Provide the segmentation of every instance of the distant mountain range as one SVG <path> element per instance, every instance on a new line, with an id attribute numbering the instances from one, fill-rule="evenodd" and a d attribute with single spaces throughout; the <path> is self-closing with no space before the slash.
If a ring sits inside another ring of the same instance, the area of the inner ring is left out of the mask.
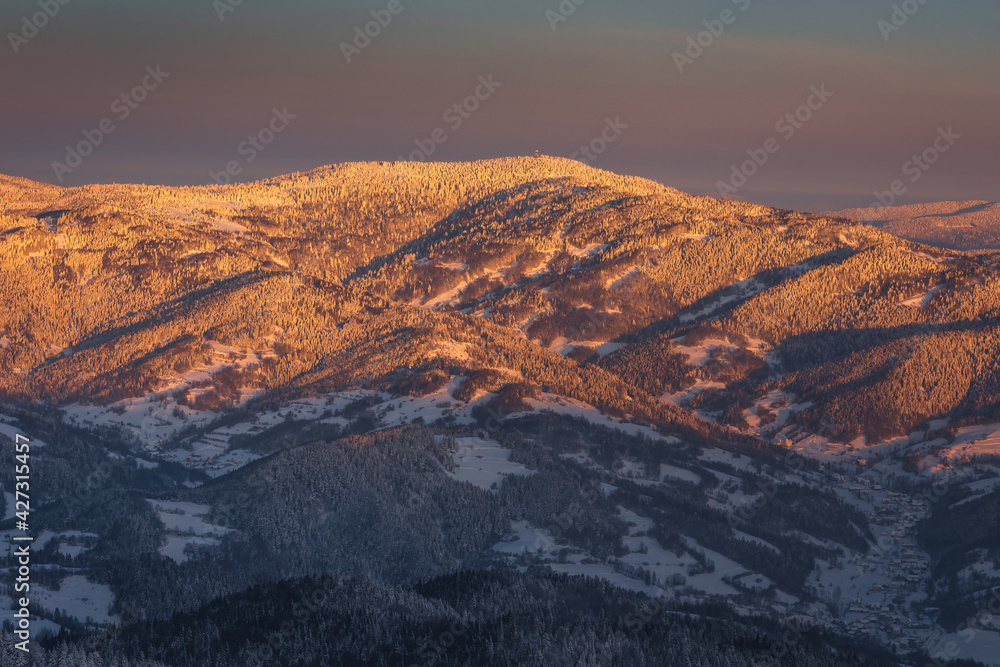
<path id="1" fill-rule="evenodd" d="M 360 664 L 478 660 L 540 664 L 658 664 L 665 650 L 642 629 L 652 622 L 695 661 L 710 665 L 692 637 L 703 631 L 720 637 L 717 664 L 777 664 L 773 651 L 788 651 L 798 664 L 926 663 L 972 621 L 979 639 L 957 657 L 986 660 L 1000 644 L 1000 632 L 979 611 L 1000 578 L 1000 254 L 963 252 L 972 236 L 942 243 L 945 222 L 966 221 L 983 236 L 998 208 L 986 202 L 816 215 L 696 196 L 559 158 L 539 157 L 452 164 L 364 163 L 337 165 L 248 184 L 184 188 L 105 184 L 66 189 L 0 176 L 0 441 L 22 431 L 44 443 L 33 451 L 33 525 L 47 536 L 37 562 L 53 566 L 36 622 L 73 631 L 69 650 L 98 659 L 88 641 L 108 641 L 110 659 L 181 665 L 213 654 L 220 664 L 251 664 L 289 609 L 325 576 L 341 577 L 336 598 L 362 616 L 322 611 L 281 638 L 316 661 L 345 650 Z M 577 625 L 588 641 L 568 640 L 550 620 L 576 603 L 592 613 Z M 225 643 L 224 653 L 196 647 L 173 653 L 173 637 L 193 633 Z M 439 637 L 456 620 L 475 628 L 454 653 Z M 13 532 L 12 483 L 5 479 L 3 534 Z M 390 631 L 400 652 L 390 660 L 373 647 Z M 602 600 L 597 595 L 607 582 L 630 593 Z M 539 622 L 501 620 L 515 606 Z M 245 624 L 225 620 L 253 605 Z"/>
<path id="2" fill-rule="evenodd" d="M 825 214 L 875 225 L 899 237 L 936 246 L 961 250 L 1000 250 L 1000 203 L 985 201 L 964 201 L 960 202 L 943 202 L 906 206 L 851 209 Z"/>

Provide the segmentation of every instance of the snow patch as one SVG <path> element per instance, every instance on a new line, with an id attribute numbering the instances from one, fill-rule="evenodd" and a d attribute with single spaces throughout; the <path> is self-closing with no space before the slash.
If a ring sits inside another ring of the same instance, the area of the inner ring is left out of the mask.
<path id="1" fill-rule="evenodd" d="M 116 622 L 118 618 L 109 612 L 114 599 L 110 586 L 91 582 L 81 575 L 72 575 L 61 580 L 58 591 L 52 591 L 40 584 L 32 586 L 32 601 L 51 611 L 58 609 L 82 622 L 91 622 L 102 625 Z"/>
<path id="2" fill-rule="evenodd" d="M 523 520 L 511 523 L 513 534 L 503 541 L 498 543 L 492 547 L 493 551 L 510 555 L 521 555 L 527 553 L 547 552 L 556 548 L 556 542 L 549 531 L 530 526 L 528 521 Z"/>
<path id="3" fill-rule="evenodd" d="M 458 450 L 453 457 L 457 467 L 455 473 L 449 473 L 456 481 L 468 482 L 482 489 L 497 492 L 505 477 L 509 475 L 529 476 L 535 473 L 519 463 L 509 461 L 513 450 L 503 449 L 499 442 L 475 437 L 456 438 Z"/>
<path id="4" fill-rule="evenodd" d="M 660 464 L 660 482 L 668 477 L 696 484 L 700 484 L 702 480 L 700 476 L 691 471 L 666 464 Z"/>
<path id="5" fill-rule="evenodd" d="M 899 302 L 899 305 L 916 308 L 925 308 L 937 293 L 941 291 L 945 286 L 941 284 L 926 292 L 909 299 Z"/>
<path id="6" fill-rule="evenodd" d="M 217 537 L 222 537 L 234 530 L 209 523 L 203 518 L 211 512 L 210 506 L 186 502 L 173 502 L 150 499 L 146 500 L 150 504 L 167 530 L 173 532 L 190 535 Z"/>

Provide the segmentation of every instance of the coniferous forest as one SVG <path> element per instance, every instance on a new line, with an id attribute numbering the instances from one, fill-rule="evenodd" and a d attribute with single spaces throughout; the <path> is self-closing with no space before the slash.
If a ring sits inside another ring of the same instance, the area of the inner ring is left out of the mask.
<path id="1" fill-rule="evenodd" d="M 20 437 L 31 440 L 32 655 L 12 649 L 19 593 L 5 580 L 0 596 L 4 642 L 0 665 L 870 665 L 985 665 L 1000 634 L 1000 488 L 1000 266 L 997 255 L 923 244 L 853 220 L 700 197 L 556 158 L 538 157 L 455 164 L 385 162 L 338 165 L 247 184 L 188 188 L 116 185 L 63 188 L 0 176 L 0 469 L 16 470 Z M 0 570 L 16 572 L 14 479 L 3 479 Z"/>

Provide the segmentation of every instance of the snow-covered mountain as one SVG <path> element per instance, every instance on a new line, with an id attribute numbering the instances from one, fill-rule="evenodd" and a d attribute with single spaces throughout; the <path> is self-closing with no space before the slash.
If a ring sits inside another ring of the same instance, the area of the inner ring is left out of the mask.
<path id="1" fill-rule="evenodd" d="M 654 665 L 662 648 L 639 637 L 648 623 L 670 624 L 694 610 L 766 645 L 794 652 L 801 664 L 839 664 L 828 647 L 875 662 L 928 659 L 973 627 L 976 637 L 957 657 L 983 659 L 1000 654 L 1000 633 L 981 611 L 1000 582 L 997 506 L 1000 496 L 1000 267 L 994 252 L 968 253 L 905 239 L 886 226 L 693 196 L 648 181 L 599 171 L 573 161 L 540 156 L 457 164 L 373 163 L 338 165 L 243 185 L 190 188 L 114 185 L 66 189 L 3 177 L 0 192 L 0 440 L 24 433 L 40 440 L 32 485 L 43 560 L 54 567 L 37 611 L 48 624 L 98 636 L 94 627 L 117 623 L 107 649 L 120 658 L 147 641 L 146 658 L 182 665 L 167 649 L 172 632 L 192 633 L 185 620 L 147 635 L 145 622 L 184 612 L 213 623 L 207 634 L 234 633 L 221 664 L 241 664 L 292 598 L 324 576 L 355 577 L 337 598 L 360 609 L 388 596 L 407 619 L 407 661 L 431 644 L 443 665 L 486 654 L 496 635 L 463 631 L 468 654 L 435 644 L 441 618 L 493 624 L 496 616 L 432 602 L 438 585 L 488 600 L 489 578 L 463 580 L 460 571 L 507 571 L 521 601 L 536 600 L 538 618 L 553 613 L 545 589 L 589 599 L 596 579 L 621 590 L 613 605 L 627 618 L 615 640 L 599 631 L 613 665 L 638 654 Z M 323 613 L 297 624 L 285 640 L 323 656 L 332 647 L 314 639 L 344 621 Z M 242 632 L 216 612 L 248 604 L 259 609 Z M 541 626 L 517 635 L 583 655 Z M 374 638 L 344 628 L 336 646 L 367 646 Z M 938 210 L 989 216 L 986 203 Z M 82 598 L 107 601 L 105 615 L 89 614 Z M 802 638 L 805 618 L 823 641 Z M 380 616 L 364 632 L 392 625 Z M 14 528 L 9 507 L 0 533 Z M 782 646 L 790 627 L 800 639 Z M 4 479 L 6 508 L 14 488 Z"/>

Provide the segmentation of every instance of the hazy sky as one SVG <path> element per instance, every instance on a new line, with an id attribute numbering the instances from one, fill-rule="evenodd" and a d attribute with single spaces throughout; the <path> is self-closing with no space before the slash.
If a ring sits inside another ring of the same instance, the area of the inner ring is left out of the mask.
<path id="1" fill-rule="evenodd" d="M 432 160 L 465 160 L 534 153 L 571 157 L 583 144 L 605 149 L 591 161 L 595 167 L 648 177 L 696 194 L 718 192 L 718 181 L 741 184 L 732 167 L 750 174 L 735 195 L 776 205 L 815 210 L 867 205 L 896 181 L 902 203 L 943 199 L 1000 199 L 1000 1 L 916 0 L 895 1 L 722 0 L 671 2 L 644 0 L 381 0 L 351 2 L 225 0 L 3 0 L 0 22 L 5 38 L 0 48 L 0 172 L 69 186 L 95 182 L 204 184 L 232 163 L 243 181 L 347 161 L 391 160 L 433 147 Z M 373 18 L 374 10 L 386 24 L 352 49 L 349 62 L 343 50 Z M 86 158 L 67 161 L 67 147 L 82 143 Z M 935 164 L 907 163 L 927 149 Z M 935 142 L 948 127 L 957 138 Z M 292 116 L 274 120 L 275 109 Z"/>

